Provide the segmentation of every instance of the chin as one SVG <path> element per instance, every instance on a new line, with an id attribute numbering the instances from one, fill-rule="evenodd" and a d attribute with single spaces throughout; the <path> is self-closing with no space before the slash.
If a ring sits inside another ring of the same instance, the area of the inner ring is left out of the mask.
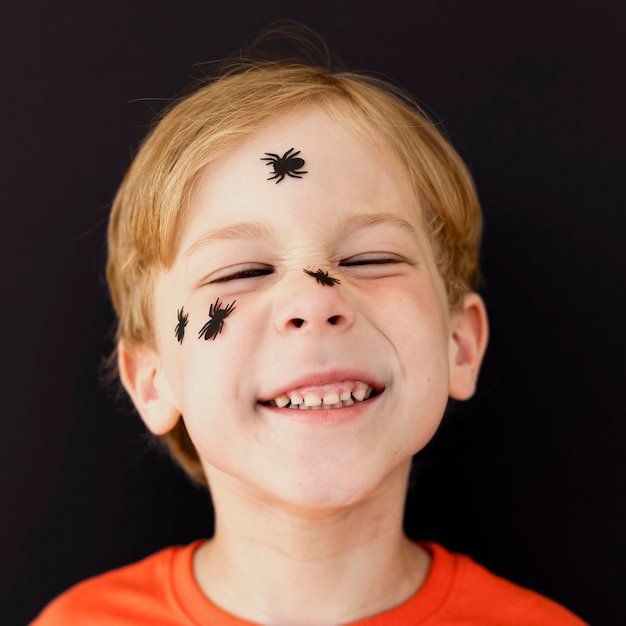
<path id="1" fill-rule="evenodd" d="M 376 460 L 371 459 L 360 467 L 355 464 L 349 471 L 341 470 L 331 462 L 315 469 L 295 466 L 281 482 L 272 486 L 268 491 L 272 494 L 274 502 L 286 510 L 310 516 L 326 516 L 374 500 L 379 496 L 385 498 L 395 493 L 394 498 L 401 494 L 399 500 L 403 501 L 411 463 L 411 456 L 399 464 L 386 467 L 386 472 Z"/>

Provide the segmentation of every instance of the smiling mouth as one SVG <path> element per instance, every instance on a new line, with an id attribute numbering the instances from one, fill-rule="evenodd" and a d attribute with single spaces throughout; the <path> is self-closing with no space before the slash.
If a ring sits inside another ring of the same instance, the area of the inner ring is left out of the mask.
<path id="1" fill-rule="evenodd" d="M 280 408 L 305 410 L 338 409 L 372 399 L 381 393 L 369 385 L 360 381 L 344 381 L 338 385 L 328 385 L 326 389 L 300 389 L 285 392 L 270 400 L 261 402 L 262 405 Z"/>

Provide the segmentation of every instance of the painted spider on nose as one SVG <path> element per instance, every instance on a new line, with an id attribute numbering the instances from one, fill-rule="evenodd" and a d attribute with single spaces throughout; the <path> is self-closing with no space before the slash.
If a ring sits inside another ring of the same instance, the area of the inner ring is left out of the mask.
<path id="1" fill-rule="evenodd" d="M 189 313 L 184 314 L 184 306 L 179 310 L 177 310 L 178 323 L 175 328 L 175 335 L 178 342 L 182 345 L 183 340 L 186 326 L 188 322 Z"/>
<path id="2" fill-rule="evenodd" d="M 328 272 L 325 272 L 321 269 L 314 271 L 307 269 L 302 270 L 308 275 L 314 278 L 318 284 L 332 287 L 335 284 L 340 284 L 340 280 L 329 276 Z"/>
<path id="3" fill-rule="evenodd" d="M 268 156 L 260 158 L 262 160 L 267 161 L 266 165 L 272 165 L 274 170 L 274 175 L 266 180 L 271 180 L 277 178 L 276 184 L 282 181 L 286 175 L 295 178 L 302 178 L 302 174 L 309 173 L 299 169 L 305 165 L 305 161 L 297 156 L 300 152 L 300 150 L 292 154 L 294 148 L 291 148 L 282 155 L 282 157 L 274 153 L 264 153 Z"/>
<path id="4" fill-rule="evenodd" d="M 202 328 L 199 332 L 199 340 L 204 334 L 204 339 L 207 340 L 211 339 L 215 340 L 218 334 L 222 333 L 225 318 L 235 309 L 235 301 L 223 308 L 218 296 L 214 304 L 210 305 L 209 314 L 210 319 Z"/>

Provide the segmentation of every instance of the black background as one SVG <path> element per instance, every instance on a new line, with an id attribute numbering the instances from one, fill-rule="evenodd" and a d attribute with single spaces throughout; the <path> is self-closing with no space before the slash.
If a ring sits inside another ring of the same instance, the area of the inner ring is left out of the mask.
<path id="1" fill-rule="evenodd" d="M 625 389 L 626 357 L 624 138 L 624 11 L 622 2 L 378 1 L 314 2 L 309 1 L 47 2 L 4 2 L 0 11 L 1 74 L 2 234 L 2 415 L 0 503 L 0 623 L 24 624 L 55 595 L 80 579 L 135 560 L 164 546 L 211 533 L 210 502 L 148 442 L 137 416 L 117 408 L 99 382 L 99 365 L 109 348 L 113 320 L 103 278 L 106 221 L 110 203 L 133 151 L 155 112 L 190 83 L 196 64 L 234 53 L 271 19 L 294 17 L 323 33 L 349 67 L 380 73 L 410 90 L 442 121 L 474 174 L 487 220 L 483 251 L 484 293 L 491 319 L 492 339 L 477 397 L 448 417 L 432 446 L 406 514 L 411 536 L 435 540 L 470 554 L 496 572 L 558 600 L 595 625 L 626 623 Z"/>

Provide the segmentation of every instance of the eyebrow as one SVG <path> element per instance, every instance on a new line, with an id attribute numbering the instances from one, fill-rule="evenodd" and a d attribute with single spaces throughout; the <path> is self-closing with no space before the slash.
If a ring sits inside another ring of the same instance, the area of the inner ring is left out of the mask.
<path id="1" fill-rule="evenodd" d="M 256 241 L 260 239 L 269 240 L 273 237 L 272 230 L 265 224 L 253 222 L 230 225 L 205 233 L 188 248 L 184 254 L 185 258 L 191 256 L 201 248 L 215 241 L 234 240 L 241 240 Z M 345 238 L 352 233 L 360 230 L 382 225 L 388 225 L 402 228 L 414 237 L 417 233 L 410 222 L 396 215 L 388 213 L 375 213 L 373 214 L 357 214 L 349 215 L 339 222 L 338 229 L 341 238 Z"/>
<path id="2" fill-rule="evenodd" d="M 344 237 L 356 231 L 381 225 L 387 225 L 401 228 L 415 237 L 416 231 L 413 225 L 406 220 L 396 215 L 389 213 L 375 213 L 373 214 L 356 214 L 348 216 L 339 223 L 339 228 L 340 234 Z"/>
<path id="3" fill-rule="evenodd" d="M 184 256 L 188 257 L 194 254 L 199 249 L 215 241 L 234 240 L 245 240 L 254 241 L 260 239 L 265 239 L 267 240 L 272 238 L 272 232 L 265 224 L 259 223 L 238 223 L 208 232 L 203 235 L 197 240 L 185 251 Z"/>

